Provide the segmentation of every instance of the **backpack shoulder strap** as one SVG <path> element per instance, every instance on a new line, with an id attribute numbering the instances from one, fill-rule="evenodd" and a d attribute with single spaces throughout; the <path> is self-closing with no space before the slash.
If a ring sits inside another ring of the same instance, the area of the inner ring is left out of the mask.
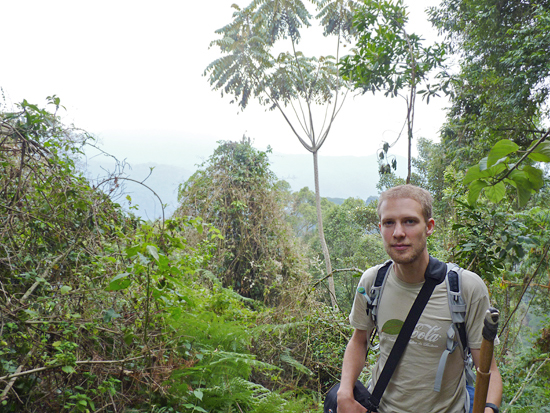
<path id="1" fill-rule="evenodd" d="M 370 313 L 376 327 L 377 321 L 378 307 L 383 289 L 386 280 L 386 276 L 390 267 L 393 262 L 392 260 L 387 260 L 378 270 L 377 275 L 375 280 L 372 286 L 368 297 L 367 298 L 367 316 Z"/>
<path id="2" fill-rule="evenodd" d="M 461 343 L 464 350 L 468 348 L 468 344 L 467 339 L 465 323 L 466 312 L 467 306 L 462 296 L 461 283 L 461 278 L 463 270 L 457 265 L 451 263 L 447 265 L 448 270 L 446 279 L 449 299 L 449 306 L 451 313 L 452 321 L 458 332 Z"/>
<path id="3" fill-rule="evenodd" d="M 462 295 L 461 284 L 461 280 L 463 269 L 457 265 L 448 262 L 446 280 L 449 306 L 452 323 L 447 332 L 447 342 L 446 349 L 441 356 L 435 380 L 434 390 L 439 392 L 448 355 L 454 352 L 460 341 L 462 349 L 468 385 L 473 382 L 473 373 L 471 369 L 471 359 L 465 323 L 467 306 Z"/>

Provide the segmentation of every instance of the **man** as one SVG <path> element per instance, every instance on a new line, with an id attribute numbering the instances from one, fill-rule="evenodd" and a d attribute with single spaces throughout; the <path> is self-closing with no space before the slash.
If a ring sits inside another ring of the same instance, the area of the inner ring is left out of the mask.
<path id="1" fill-rule="evenodd" d="M 379 225 L 385 248 L 393 263 L 388 271 L 383 293 L 378 308 L 378 320 L 380 344 L 380 357 L 373 369 L 372 382 L 369 387 L 371 393 L 398 334 L 395 327 L 404 321 L 424 281 L 424 275 L 430 259 L 427 249 L 427 237 L 434 232 L 435 222 L 432 216 L 432 198 L 428 191 L 411 185 L 402 185 L 388 190 L 381 194 L 378 205 Z M 407 412 L 430 413 L 463 413 L 466 394 L 463 357 L 459 350 L 450 354 L 446 364 L 440 391 L 436 393 L 434 386 L 437 369 L 441 355 L 446 348 L 446 334 L 452 322 L 449 308 L 446 283 L 442 282 L 436 287 L 417 324 L 414 332 L 381 400 L 379 411 L 383 413 L 403 413 Z M 337 394 L 338 413 L 362 413 L 367 410 L 353 398 L 353 387 L 364 366 L 369 338 L 375 326 L 373 320 L 366 312 L 366 298 L 357 293 L 349 321 L 355 330 L 345 350 L 340 387 Z M 474 364 L 479 365 L 483 320 L 489 304 L 487 288 L 478 275 L 464 270 L 461 275 L 462 295 L 468 306 L 466 318 L 466 330 Z M 499 406 L 502 395 L 502 380 L 493 358 L 487 402 Z M 380 265 L 366 271 L 358 284 L 369 292 Z M 484 413 L 494 413 L 493 407 L 487 407 Z"/>

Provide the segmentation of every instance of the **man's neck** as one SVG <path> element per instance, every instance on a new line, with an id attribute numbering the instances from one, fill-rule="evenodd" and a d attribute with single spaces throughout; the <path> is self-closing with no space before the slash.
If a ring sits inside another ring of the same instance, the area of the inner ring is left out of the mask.
<path id="1" fill-rule="evenodd" d="M 429 263 L 429 255 L 427 251 L 423 254 L 419 258 L 412 263 L 406 264 L 402 264 L 394 263 L 394 270 L 397 277 L 401 280 L 407 283 L 414 284 L 423 282 L 426 278 L 424 276 Z"/>

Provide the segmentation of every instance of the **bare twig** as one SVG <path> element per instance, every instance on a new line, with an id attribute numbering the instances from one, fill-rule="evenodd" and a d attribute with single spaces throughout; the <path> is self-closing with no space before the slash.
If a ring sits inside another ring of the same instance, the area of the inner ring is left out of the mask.
<path id="1" fill-rule="evenodd" d="M 546 246 L 541 259 L 537 267 L 527 281 L 524 286 L 523 291 L 522 291 L 515 307 L 510 313 L 508 317 L 501 330 L 499 337 L 506 328 L 510 321 L 512 317 L 519 307 L 522 301 L 522 299 L 542 265 L 545 260 L 549 250 L 550 246 L 550 241 Z"/>
<path id="2" fill-rule="evenodd" d="M 144 355 L 142 356 L 134 357 L 121 360 L 94 360 L 80 361 L 76 361 L 75 365 L 84 365 L 97 364 L 102 365 L 122 364 L 131 361 L 147 357 Z M 5 376 L 0 377 L 0 381 L 4 381 L 23 376 L 55 368 L 61 367 L 63 365 L 55 364 L 57 365 L 46 366 L 25 371 L 17 373 L 9 374 Z"/>
<path id="3" fill-rule="evenodd" d="M 336 269 L 321 279 L 316 281 L 313 285 L 312 287 L 314 288 L 323 281 L 333 276 L 333 274 L 341 272 L 355 272 L 362 273 L 365 271 L 354 267 L 351 268 L 341 269 Z"/>
<path id="4" fill-rule="evenodd" d="M 538 373 L 546 363 L 550 361 L 550 358 L 545 358 L 542 362 L 536 369 L 537 370 L 533 371 L 535 364 L 532 364 L 529 370 L 527 375 L 523 381 L 522 379 L 522 384 L 517 392 L 506 408 L 503 413 L 507 413 L 509 409 L 519 398 L 523 393 L 526 387 L 529 383 Z"/>

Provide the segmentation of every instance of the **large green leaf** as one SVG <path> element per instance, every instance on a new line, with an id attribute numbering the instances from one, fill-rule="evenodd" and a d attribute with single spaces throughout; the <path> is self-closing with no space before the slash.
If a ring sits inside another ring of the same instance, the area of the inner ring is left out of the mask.
<path id="1" fill-rule="evenodd" d="M 500 202 L 505 195 L 506 191 L 506 187 L 503 182 L 500 182 L 496 184 L 485 188 L 485 194 L 490 201 L 494 203 L 496 203 Z"/>
<path id="2" fill-rule="evenodd" d="M 498 162 L 497 161 L 505 157 L 511 153 L 516 151 L 520 148 L 517 144 L 512 141 L 507 139 L 503 139 L 496 143 L 493 147 L 489 153 L 487 160 L 487 166 L 490 167 Z"/>
<path id="3" fill-rule="evenodd" d="M 479 165 L 475 165 L 471 167 L 470 167 L 467 172 L 464 178 L 463 183 L 466 185 L 477 179 L 479 179 L 483 177 L 481 172 L 480 169 Z"/>
<path id="4" fill-rule="evenodd" d="M 117 275 L 110 281 L 108 286 L 106 288 L 107 291 L 117 291 L 125 289 L 130 285 L 132 281 L 128 276 L 132 274 L 130 273 L 125 272 Z"/>
<path id="5" fill-rule="evenodd" d="M 146 248 L 150 255 L 157 261 L 159 261 L 159 256 L 157 247 L 153 245 L 148 245 Z"/>
<path id="6" fill-rule="evenodd" d="M 507 169 L 506 164 L 502 163 L 495 164 L 489 168 L 481 169 L 481 164 L 485 165 L 484 161 L 486 158 L 483 159 L 479 164 L 469 168 L 464 179 L 464 184 L 466 185 L 477 179 L 490 178 L 494 178 L 502 172 Z"/>
<path id="7" fill-rule="evenodd" d="M 523 167 L 523 171 L 527 173 L 528 177 L 533 189 L 539 191 L 537 190 L 541 189 L 544 184 L 543 173 L 543 171 L 535 167 L 528 165 L 527 165 Z"/>
<path id="8" fill-rule="evenodd" d="M 550 162 L 550 142 L 544 142 L 540 144 L 539 144 L 533 153 L 529 154 L 528 157 L 533 160 L 537 162 Z"/>
<path id="9" fill-rule="evenodd" d="M 479 168 L 481 172 L 485 171 L 488 167 L 488 159 L 489 158 L 485 157 L 481 159 L 479 163 Z"/>
<path id="10" fill-rule="evenodd" d="M 515 170 L 510 175 L 510 179 L 512 179 L 516 184 L 517 193 L 518 197 L 518 205 L 521 207 L 525 206 L 529 200 L 533 191 L 531 182 L 529 181 L 527 173 L 523 171 L 519 171 Z"/>
<path id="11" fill-rule="evenodd" d="M 476 180 L 471 183 L 469 187 L 468 202 L 471 206 L 475 206 L 475 204 L 476 204 L 480 194 L 483 189 L 484 188 L 488 186 L 487 182 L 483 180 Z"/>

